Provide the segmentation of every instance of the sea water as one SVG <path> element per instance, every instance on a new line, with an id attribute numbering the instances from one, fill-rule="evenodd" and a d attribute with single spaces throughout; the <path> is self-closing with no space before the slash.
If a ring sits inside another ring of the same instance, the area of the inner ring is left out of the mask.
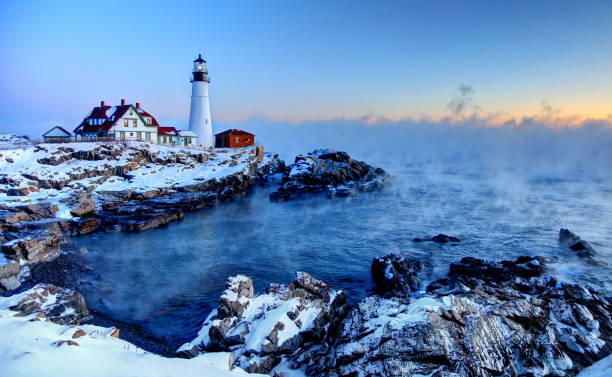
<path id="1" fill-rule="evenodd" d="M 88 251 L 78 259 L 92 269 L 80 276 L 78 288 L 85 297 L 88 307 L 115 320 L 138 325 L 148 334 L 176 348 L 194 337 L 206 315 L 217 306 L 227 277 L 241 273 L 253 279 L 256 292 L 263 292 L 269 284 L 291 282 L 296 271 L 304 271 L 345 291 L 351 303 L 355 302 L 372 292 L 370 265 L 373 258 L 390 253 L 397 253 L 426 263 L 423 285 L 446 275 L 450 264 L 468 255 L 495 261 L 513 259 L 523 254 L 555 257 L 550 266 L 551 273 L 560 279 L 592 286 L 608 295 L 612 294 L 612 277 L 609 266 L 612 262 L 612 175 L 606 166 L 608 154 L 594 158 L 595 151 L 571 155 L 571 138 L 554 154 L 547 154 L 533 146 L 500 154 L 494 144 L 487 147 L 468 145 L 464 136 L 461 147 L 454 150 L 432 142 L 437 148 L 433 153 L 425 146 L 396 143 L 391 147 L 378 144 L 358 147 L 349 145 L 344 150 L 388 171 L 390 185 L 382 191 L 360 194 L 354 197 L 329 199 L 324 195 L 313 195 L 287 202 L 270 202 L 268 196 L 275 186 L 274 181 L 231 203 L 223 203 L 213 208 L 185 214 L 184 220 L 171 223 L 166 227 L 137 233 L 99 233 L 71 239 L 76 249 L 84 248 Z M 595 263 L 577 257 L 573 251 L 557 242 L 560 227 L 568 228 L 589 242 L 597 252 Z M 428 239 L 442 232 L 462 239 L 457 243 L 412 242 L 414 238 Z M 282 156 L 291 161 L 291 149 Z"/>

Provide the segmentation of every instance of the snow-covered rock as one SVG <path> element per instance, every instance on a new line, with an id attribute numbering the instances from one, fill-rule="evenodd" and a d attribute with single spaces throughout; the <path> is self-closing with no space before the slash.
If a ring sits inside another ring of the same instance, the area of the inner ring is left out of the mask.
<path id="1" fill-rule="evenodd" d="M 25 144 L 26 143 L 30 142 L 30 138 L 28 136 L 22 135 L 20 136 L 12 134 L 6 133 L 0 133 L 0 147 L 9 147 L 13 145 Z"/>
<path id="2" fill-rule="evenodd" d="M 44 284 L 12 297 L 0 297 L 0 375 L 15 377 L 45 376 L 50 377 L 115 376 L 119 377 L 134 376 L 189 376 L 212 377 L 253 376 L 236 367 L 232 367 L 233 356 L 229 353 L 210 353 L 200 355 L 192 359 L 168 358 L 149 353 L 123 340 L 117 338 L 117 330 L 92 325 L 78 324 L 77 317 L 68 313 L 78 312 L 79 306 L 74 304 L 76 292 Z"/>
<path id="3" fill-rule="evenodd" d="M 39 284 L 27 291 L 7 298 L 4 302 L 10 310 L 17 312 L 16 316 L 34 316 L 35 320 L 45 320 L 64 325 L 77 325 L 92 318 L 85 304 L 85 300 L 81 294 L 75 290 L 62 288 L 49 284 Z"/>
<path id="4" fill-rule="evenodd" d="M 209 151 L 168 147 L 143 143 L 128 143 L 76 142 L 72 143 L 32 145 L 0 150 L 0 249 L 7 258 L 23 264 L 41 261 L 59 252 L 61 237 L 86 234 L 99 230 L 116 230 L 133 232 L 159 227 L 182 218 L 185 211 L 193 211 L 244 195 L 264 177 L 283 165 L 277 157 L 263 152 L 263 147 L 228 150 Z"/>
<path id="5" fill-rule="evenodd" d="M 347 313 L 346 299 L 343 292 L 334 290 L 331 286 L 303 272 L 298 272 L 294 283 L 282 285 L 273 284 L 268 288 L 267 293 L 253 296 L 252 279 L 241 275 L 229 278 L 226 289 L 221 297 L 219 308 L 212 311 L 205 320 L 197 338 L 179 348 L 178 353 L 185 356 L 193 356 L 205 351 L 231 351 L 235 356 L 235 364 L 249 372 L 269 373 L 282 359 L 291 359 L 291 355 L 305 344 L 322 344 L 336 334 L 341 320 Z M 293 359 L 292 362 L 299 364 L 306 361 Z"/>
<path id="6" fill-rule="evenodd" d="M 328 196 L 348 196 L 360 191 L 371 191 L 380 189 L 384 186 L 386 174 L 384 170 L 372 167 L 364 162 L 353 160 L 347 153 L 330 149 L 318 149 L 310 153 L 297 156 L 294 163 L 286 167 L 280 187 L 270 195 L 270 199 L 274 201 L 290 200 L 299 194 L 309 192 L 321 192 L 328 189 Z"/>
<path id="7" fill-rule="evenodd" d="M 472 258 L 464 258 L 461 262 L 451 265 L 447 278 L 432 283 L 428 288 L 429 292 L 388 298 L 370 296 L 359 303 L 344 320 L 342 330 L 327 363 L 314 359 L 306 370 L 310 375 L 331 376 L 395 376 L 418 375 L 452 376 L 465 375 L 471 376 L 516 375 L 547 376 L 573 376 L 582 368 L 609 354 L 612 350 L 612 307 L 607 299 L 592 289 L 559 282 L 543 272 L 542 261 L 532 257 L 521 257 L 516 260 L 494 263 Z"/>

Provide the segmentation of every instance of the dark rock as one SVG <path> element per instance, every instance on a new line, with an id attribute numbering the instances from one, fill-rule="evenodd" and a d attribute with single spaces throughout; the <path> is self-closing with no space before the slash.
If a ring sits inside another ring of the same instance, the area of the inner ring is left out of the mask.
<path id="1" fill-rule="evenodd" d="M 559 242 L 568 244 L 570 245 L 580 240 L 580 237 L 569 230 L 564 228 L 561 228 L 559 232 Z"/>
<path id="2" fill-rule="evenodd" d="M 61 347 L 62 345 L 73 346 L 78 346 L 80 345 L 76 342 L 71 340 L 61 340 L 54 342 L 51 344 L 57 347 Z"/>
<path id="3" fill-rule="evenodd" d="M 582 257 L 591 258 L 595 256 L 596 252 L 588 242 L 583 240 L 580 240 L 570 246 L 571 251 L 572 250 L 577 251 L 578 256 Z"/>
<path id="4" fill-rule="evenodd" d="M 568 246 L 571 250 L 576 251 L 578 256 L 589 259 L 593 258 L 596 254 L 596 252 L 593 248 L 587 241 L 583 240 L 577 235 L 567 229 L 561 228 L 559 232 L 559 242 Z"/>
<path id="5" fill-rule="evenodd" d="M 329 149 L 324 150 L 316 150 L 306 155 L 297 155 L 294 164 L 288 166 L 284 171 L 280 187 L 269 196 L 272 201 L 283 201 L 290 200 L 301 194 L 321 192 L 328 190 L 328 197 L 343 197 L 355 195 L 357 191 L 371 191 L 381 189 L 385 186 L 386 172 L 379 168 L 374 168 L 363 162 L 354 160 L 345 152 L 336 151 Z"/>
<path id="6" fill-rule="evenodd" d="M 439 234 L 436 236 L 432 237 L 432 241 L 439 243 L 456 242 L 460 242 L 460 239 L 456 237 L 450 236 L 443 234 Z"/>
<path id="7" fill-rule="evenodd" d="M 344 320 L 338 340 L 332 347 L 332 357 L 319 356 L 304 349 L 302 355 L 308 371 L 317 376 L 379 376 L 424 375 L 447 376 L 542 375 L 573 376 L 582 368 L 611 353 L 612 330 L 610 316 L 612 309 L 609 301 L 594 291 L 571 284 L 559 283 L 544 273 L 540 259 L 532 257 L 520 257 L 513 261 L 490 262 L 474 258 L 465 258 L 451 266 L 448 277 L 432 283 L 428 289 L 432 294 L 416 297 L 390 297 L 370 296 L 360 302 Z M 384 263 L 372 270 L 381 272 Z"/>
<path id="8" fill-rule="evenodd" d="M 416 261 L 410 261 L 406 259 L 398 254 L 390 254 L 383 257 L 374 258 L 371 267 L 371 271 L 372 277 L 376 285 L 376 292 L 383 295 L 401 297 L 406 297 L 419 289 L 420 283 L 418 279 L 418 275 L 423 268 L 423 263 Z"/>

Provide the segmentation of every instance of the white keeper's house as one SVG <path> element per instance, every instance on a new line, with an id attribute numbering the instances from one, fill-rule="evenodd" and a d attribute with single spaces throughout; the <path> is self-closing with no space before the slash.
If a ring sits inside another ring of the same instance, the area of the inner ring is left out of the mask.
<path id="1" fill-rule="evenodd" d="M 134 105 L 128 104 L 122 98 L 120 106 L 108 106 L 102 100 L 100 106 L 95 107 L 74 130 L 75 138 L 83 140 L 102 138 L 130 141 L 141 141 L 159 144 L 193 147 L 197 145 L 197 136 L 194 132 L 187 130 L 178 130 L 173 127 L 161 127 L 155 118 L 149 113 L 140 107 L 139 102 Z"/>

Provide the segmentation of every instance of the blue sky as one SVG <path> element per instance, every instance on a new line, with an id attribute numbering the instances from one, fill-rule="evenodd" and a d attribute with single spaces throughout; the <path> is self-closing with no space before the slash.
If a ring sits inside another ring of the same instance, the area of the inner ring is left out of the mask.
<path id="1" fill-rule="evenodd" d="M 424 2 L 281 1 L 173 2 L 48 2 L 11 0 L 0 3 L 0 47 L 3 55 L 0 76 L 0 131 L 24 130 L 34 135 L 56 123 L 71 129 L 101 99 L 113 104 L 123 98 L 132 103 L 139 101 L 163 123 L 185 127 L 188 118 L 190 89 L 189 76 L 192 61 L 201 51 L 207 60 L 212 79 L 210 90 L 213 121 L 232 122 L 250 118 L 295 122 L 361 118 L 398 120 L 406 117 L 435 119 L 476 114 L 497 123 L 544 113 L 572 121 L 588 118 L 607 119 L 612 112 L 612 1 Z M 455 114 L 446 106 L 455 98 L 468 101 L 462 114 Z M 462 83 L 472 89 L 464 99 L 456 90 Z"/>

